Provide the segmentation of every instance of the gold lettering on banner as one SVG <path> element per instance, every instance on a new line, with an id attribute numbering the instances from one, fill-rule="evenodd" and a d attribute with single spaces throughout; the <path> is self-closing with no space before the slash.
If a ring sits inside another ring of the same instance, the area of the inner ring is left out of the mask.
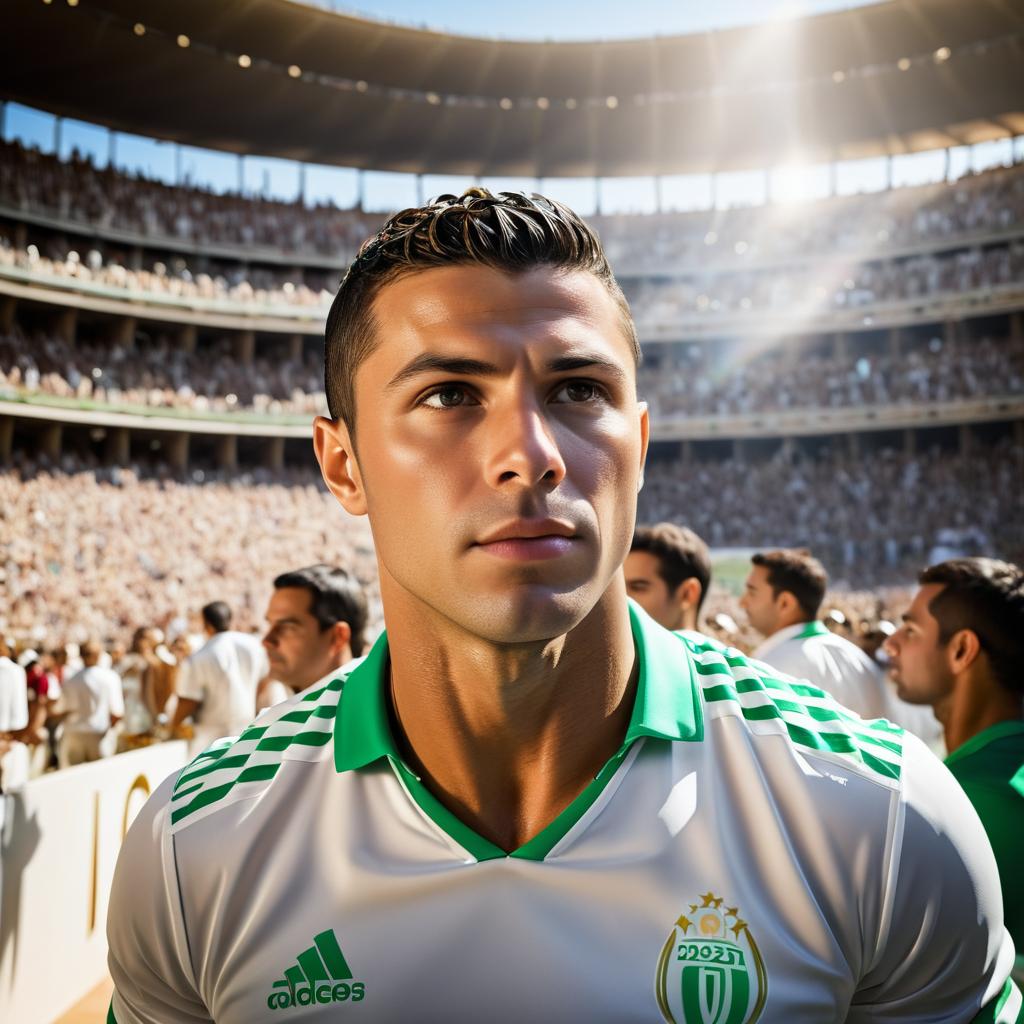
<path id="1" fill-rule="evenodd" d="M 94 811 L 92 857 L 90 906 L 89 907 L 89 935 L 95 930 L 97 895 L 99 844 L 100 808 L 101 796 L 97 791 L 94 795 Z"/>
<path id="2" fill-rule="evenodd" d="M 130 787 L 125 802 L 122 824 L 122 842 L 127 834 L 129 826 L 129 821 L 128 819 L 132 797 L 136 792 L 141 791 L 147 798 L 151 793 L 151 787 L 147 777 L 142 773 L 135 778 Z"/>

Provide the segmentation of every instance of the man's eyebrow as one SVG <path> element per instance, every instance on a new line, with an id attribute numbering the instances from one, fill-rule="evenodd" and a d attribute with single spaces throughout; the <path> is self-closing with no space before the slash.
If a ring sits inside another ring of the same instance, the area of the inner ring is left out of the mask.
<path id="1" fill-rule="evenodd" d="M 496 376 L 500 371 L 496 365 L 475 359 L 443 356 L 430 353 L 422 353 L 407 364 L 387 383 L 386 390 L 393 390 L 412 378 L 427 372 L 442 372 L 470 376 Z"/>
<path id="2" fill-rule="evenodd" d="M 908 611 L 901 616 L 901 620 L 906 623 L 906 622 L 913 623 L 916 621 L 913 615 Z"/>

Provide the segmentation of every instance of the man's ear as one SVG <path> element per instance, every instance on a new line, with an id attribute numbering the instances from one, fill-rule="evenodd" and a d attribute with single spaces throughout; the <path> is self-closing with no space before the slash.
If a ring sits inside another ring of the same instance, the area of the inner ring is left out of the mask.
<path id="1" fill-rule="evenodd" d="M 679 606 L 684 610 L 688 610 L 692 607 L 696 608 L 701 596 L 701 585 L 699 581 L 696 577 L 689 577 L 680 584 L 677 593 Z"/>
<path id="2" fill-rule="evenodd" d="M 641 454 L 638 478 L 638 493 L 644 485 L 644 472 L 649 442 L 650 426 L 648 406 L 646 402 L 638 402 L 638 407 L 640 418 L 641 442 Z"/>
<path id="3" fill-rule="evenodd" d="M 971 629 L 962 629 L 954 634 L 946 646 L 947 657 L 950 669 L 955 674 L 959 674 L 967 670 L 974 662 L 982 650 L 977 634 Z"/>
<path id="4" fill-rule="evenodd" d="M 366 515 L 367 507 L 365 493 L 349 430 L 342 420 L 335 421 L 319 416 L 314 421 L 313 445 L 324 481 L 342 506 L 352 515 Z"/>
<path id="5" fill-rule="evenodd" d="M 339 654 L 350 644 L 352 633 L 350 625 L 343 621 L 338 621 L 332 628 L 332 636 L 331 649 L 333 653 Z"/>

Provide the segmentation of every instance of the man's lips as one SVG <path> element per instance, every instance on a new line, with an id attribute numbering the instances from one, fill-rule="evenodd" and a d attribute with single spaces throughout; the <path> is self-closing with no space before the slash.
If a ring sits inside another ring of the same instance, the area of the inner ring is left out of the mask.
<path id="1" fill-rule="evenodd" d="M 514 561 L 546 560 L 559 557 L 569 552 L 578 539 L 577 532 L 573 525 L 563 520 L 549 519 L 520 519 L 508 522 L 489 532 L 472 545 L 493 556 Z"/>

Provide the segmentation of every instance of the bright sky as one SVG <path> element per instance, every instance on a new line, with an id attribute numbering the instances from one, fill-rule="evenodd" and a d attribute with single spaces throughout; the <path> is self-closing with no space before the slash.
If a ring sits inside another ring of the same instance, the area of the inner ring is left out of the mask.
<path id="1" fill-rule="evenodd" d="M 360 0 L 357 6 L 337 0 L 307 0 L 320 6 L 391 21 L 474 35 L 527 39 L 593 39 L 704 31 L 772 19 L 803 16 L 862 5 L 869 0 L 560 0 L 519 0 L 504 4 L 443 0 Z M 104 128 L 71 120 L 57 124 L 51 115 L 8 102 L 3 109 L 2 136 L 66 157 L 76 148 L 102 167 L 112 158 L 117 167 L 173 183 L 187 181 L 219 191 L 238 191 L 290 200 L 300 195 L 300 170 L 294 162 L 257 157 L 245 158 L 118 133 L 112 137 Z M 719 174 L 714 185 L 708 175 L 668 176 L 661 179 L 661 203 L 667 209 L 697 209 L 813 199 L 827 194 L 833 177 L 825 166 Z M 586 216 L 599 206 L 603 212 L 647 212 L 656 208 L 654 179 L 484 179 L 482 184 L 493 189 L 538 190 L 568 203 Z M 837 192 L 845 194 L 941 180 L 945 172 L 944 153 L 935 152 L 895 158 L 890 172 L 883 158 L 838 164 L 834 177 Z M 413 175 L 377 172 L 363 176 L 363 203 L 370 210 L 393 210 L 419 202 L 418 183 Z M 354 170 L 307 165 L 305 177 L 306 202 L 331 201 L 340 206 L 354 206 L 358 195 L 358 175 Z M 1024 155 L 1024 138 L 951 150 L 950 178 Z M 462 189 L 473 183 L 468 178 L 425 175 L 421 185 L 424 197 Z"/>

